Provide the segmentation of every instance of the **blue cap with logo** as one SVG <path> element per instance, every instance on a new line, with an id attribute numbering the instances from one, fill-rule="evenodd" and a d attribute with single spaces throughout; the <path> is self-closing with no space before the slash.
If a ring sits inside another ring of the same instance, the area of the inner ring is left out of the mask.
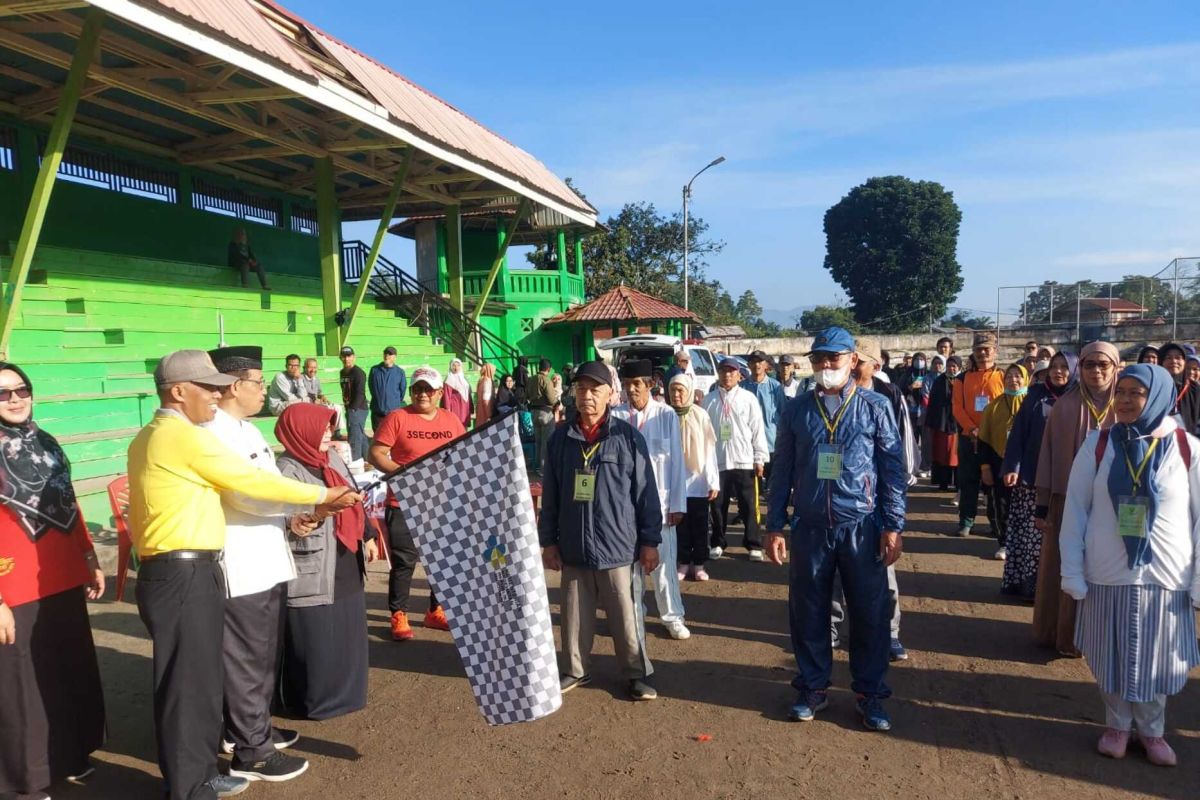
<path id="1" fill-rule="evenodd" d="M 855 351 L 855 339 L 850 332 L 841 327 L 833 326 L 818 333 L 813 342 L 812 348 L 808 355 L 815 353 L 849 353 Z"/>

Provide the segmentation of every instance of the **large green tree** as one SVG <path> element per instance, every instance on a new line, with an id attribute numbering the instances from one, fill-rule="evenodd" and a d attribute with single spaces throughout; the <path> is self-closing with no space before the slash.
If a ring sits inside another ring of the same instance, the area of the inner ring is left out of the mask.
<path id="1" fill-rule="evenodd" d="M 823 223 L 828 246 L 824 266 L 849 296 L 854 317 L 860 321 L 875 322 L 900 330 L 926 327 L 931 316 L 940 319 L 964 286 L 956 251 L 961 215 L 951 193 L 936 182 L 911 180 L 901 176 L 875 177 L 856 187 L 826 212 Z"/>
<path id="2" fill-rule="evenodd" d="M 1051 321 L 1058 322 L 1074 321 L 1076 297 L 1085 298 L 1096 296 L 1101 290 L 1094 282 L 1085 280 L 1074 284 L 1061 284 L 1057 281 L 1046 281 L 1038 288 L 1029 293 L 1021 309 L 1021 319 L 1028 324 L 1043 324 Z"/>

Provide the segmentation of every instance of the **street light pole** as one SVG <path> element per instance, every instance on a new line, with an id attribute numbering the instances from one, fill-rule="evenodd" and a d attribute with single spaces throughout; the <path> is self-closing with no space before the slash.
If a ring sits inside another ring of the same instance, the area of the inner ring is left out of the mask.
<path id="1" fill-rule="evenodd" d="M 689 211 L 688 207 L 690 198 L 692 184 L 703 172 L 710 168 L 720 164 L 726 160 L 724 156 L 720 156 L 709 163 L 692 177 L 683 188 L 682 192 L 683 206 L 683 267 L 684 289 L 684 309 L 690 311 L 688 253 L 689 247 Z M 689 329 L 685 321 L 684 330 L 686 339 Z"/>

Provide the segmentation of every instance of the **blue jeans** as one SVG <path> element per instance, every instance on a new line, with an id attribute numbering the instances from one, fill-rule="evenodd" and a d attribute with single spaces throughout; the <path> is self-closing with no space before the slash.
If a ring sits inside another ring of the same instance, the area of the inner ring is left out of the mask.
<path id="1" fill-rule="evenodd" d="M 792 529 L 789 598 L 789 620 L 792 642 L 799 673 L 792 685 L 799 690 L 823 690 L 831 686 L 832 654 L 830 619 L 835 571 L 839 575 L 845 592 L 850 620 L 849 663 L 852 679 L 851 689 L 858 694 L 885 700 L 891 694 L 884 680 L 888 667 L 891 603 L 887 580 L 887 570 L 879 554 L 880 528 L 872 515 L 857 522 L 833 528 L 806 528 L 798 521 Z"/>
<path id="2" fill-rule="evenodd" d="M 365 459 L 368 451 L 369 441 L 365 431 L 365 424 L 369 413 L 368 409 L 352 409 L 346 408 L 346 414 L 347 434 L 350 446 L 352 460 Z"/>

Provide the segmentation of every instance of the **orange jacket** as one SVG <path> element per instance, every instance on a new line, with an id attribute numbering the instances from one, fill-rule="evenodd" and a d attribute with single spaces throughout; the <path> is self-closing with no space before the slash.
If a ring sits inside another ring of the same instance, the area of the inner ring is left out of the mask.
<path id="1" fill-rule="evenodd" d="M 986 371 L 973 370 L 964 373 L 961 379 L 952 382 L 952 410 L 955 418 L 964 434 L 969 433 L 979 427 L 983 410 L 991 400 L 1003 393 L 1003 379 L 1004 371 L 994 367 Z M 975 400 L 980 397 L 985 397 L 986 401 L 977 406 Z"/>

